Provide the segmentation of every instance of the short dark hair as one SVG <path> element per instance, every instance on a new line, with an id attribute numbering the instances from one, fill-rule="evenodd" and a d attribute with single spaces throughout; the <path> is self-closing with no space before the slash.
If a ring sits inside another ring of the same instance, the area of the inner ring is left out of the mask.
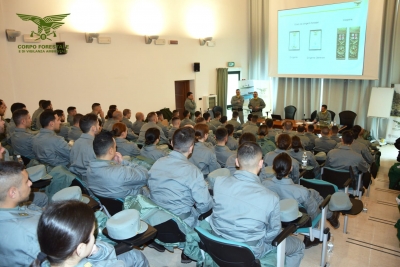
<path id="1" fill-rule="evenodd" d="M 131 110 L 129 109 L 124 109 L 123 112 L 123 116 L 125 116 L 129 114 L 130 112 L 131 114 Z"/>
<path id="2" fill-rule="evenodd" d="M 109 105 L 109 109 L 112 109 L 116 110 L 117 109 L 117 105 Z"/>
<path id="3" fill-rule="evenodd" d="M 114 110 L 115 111 L 117 110 L 114 109 L 109 109 L 107 112 L 107 118 L 110 119 L 113 117 Z"/>
<path id="4" fill-rule="evenodd" d="M 114 146 L 114 142 L 113 135 L 111 132 L 107 131 L 103 131 L 101 132 L 95 136 L 93 143 L 93 148 L 95 153 L 97 157 L 105 155 L 108 151 L 113 144 Z"/>
<path id="5" fill-rule="evenodd" d="M 5 162 L 0 162 L 0 201 L 4 201 L 7 195 L 8 190 L 12 187 L 19 187 L 21 183 L 22 179 L 21 178 L 21 172 L 25 169 L 24 165 L 18 162 L 14 161 L 3 161 Z"/>
<path id="6" fill-rule="evenodd" d="M 195 122 L 197 123 L 201 123 L 205 121 L 206 120 L 202 117 L 198 117 L 198 119 L 197 117 Z"/>
<path id="7" fill-rule="evenodd" d="M 145 143 L 146 145 L 150 145 L 154 143 L 156 140 L 160 138 L 160 130 L 157 128 L 150 128 L 146 130 L 145 135 Z"/>
<path id="8" fill-rule="evenodd" d="M 314 130 L 314 125 L 313 124 L 309 124 L 307 128 L 308 133 L 309 132 L 313 132 Z"/>
<path id="9" fill-rule="evenodd" d="M 347 130 L 342 133 L 342 140 L 344 144 L 350 145 L 352 144 L 354 140 L 353 136 L 353 132 L 351 130 Z"/>
<path id="10" fill-rule="evenodd" d="M 180 118 L 179 117 L 174 117 L 171 119 L 172 125 L 176 120 L 180 120 Z"/>
<path id="11" fill-rule="evenodd" d="M 206 112 L 204 113 L 203 114 L 203 118 L 206 120 L 208 120 L 210 117 L 211 116 L 210 113 Z"/>
<path id="12" fill-rule="evenodd" d="M 214 115 L 215 119 L 216 118 L 220 116 L 221 116 L 221 112 L 217 111 L 216 111 Z"/>
<path id="13" fill-rule="evenodd" d="M 51 101 L 50 100 L 46 100 L 42 102 L 42 108 L 45 109 L 46 109 L 51 106 Z"/>
<path id="14" fill-rule="evenodd" d="M 85 115 L 78 113 L 74 116 L 73 121 L 74 126 L 75 124 L 80 122 L 81 118 Z M 91 114 L 94 115 L 96 118 L 97 120 L 97 116 L 95 114 Z"/>
<path id="15" fill-rule="evenodd" d="M 247 117 L 248 121 L 251 121 L 253 115 L 251 113 L 250 114 L 249 113 Z"/>
<path id="16" fill-rule="evenodd" d="M 76 109 L 76 107 L 72 106 L 71 106 L 67 108 L 67 112 L 68 114 L 72 111 Z"/>
<path id="17" fill-rule="evenodd" d="M 22 103 L 16 102 L 18 103 L 13 103 L 10 108 L 11 112 L 13 113 L 15 111 L 19 109 L 23 109 L 26 108 L 26 105 Z"/>
<path id="18" fill-rule="evenodd" d="M 327 105 L 324 104 L 320 107 L 325 107 L 323 108 L 327 109 Z"/>
<path id="19" fill-rule="evenodd" d="M 292 165 L 292 160 L 290 156 L 286 153 L 282 152 L 274 158 L 273 163 L 273 170 L 275 171 L 277 180 L 280 180 L 288 175 L 291 169 Z"/>
<path id="20" fill-rule="evenodd" d="M 201 115 L 201 112 L 200 111 L 196 111 L 194 114 L 196 118 L 197 117 Z"/>
<path id="21" fill-rule="evenodd" d="M 287 130 L 289 130 L 293 128 L 293 125 L 292 121 L 285 121 L 284 125 L 284 129 Z"/>
<path id="22" fill-rule="evenodd" d="M 174 133 L 172 137 L 172 141 L 173 149 L 182 153 L 185 153 L 189 151 L 190 147 L 194 145 L 195 139 L 195 131 L 193 128 L 187 127 L 182 127 L 184 128 L 177 129 Z"/>
<path id="23" fill-rule="evenodd" d="M 302 125 L 298 125 L 297 128 L 297 132 L 301 133 L 305 131 L 305 127 Z"/>
<path id="24" fill-rule="evenodd" d="M 353 138 L 356 139 L 357 139 L 359 135 L 362 130 L 361 126 L 357 125 L 354 125 L 352 129 L 351 130 L 353 133 Z"/>
<path id="25" fill-rule="evenodd" d="M 91 127 L 97 123 L 98 119 L 98 118 L 95 114 L 91 113 L 89 113 L 84 116 L 81 114 L 76 114 L 74 118 L 74 123 L 76 123 L 75 119 L 76 119 L 77 116 L 79 120 L 79 126 L 83 133 L 88 133 Z"/>
<path id="26" fill-rule="evenodd" d="M 173 113 L 174 114 L 179 113 L 179 110 L 173 110 L 172 114 Z"/>
<path id="27" fill-rule="evenodd" d="M 226 125 L 225 126 L 225 127 L 228 133 L 228 135 L 231 135 L 234 131 L 234 126 L 232 124 L 228 124 Z"/>
<path id="28" fill-rule="evenodd" d="M 338 126 L 334 125 L 335 126 L 332 126 L 331 130 L 333 134 L 337 134 L 339 129 Z"/>
<path id="29" fill-rule="evenodd" d="M 302 150 L 303 149 L 304 149 L 302 145 L 300 137 L 296 136 L 293 136 L 292 138 L 291 147 L 294 151 L 295 152 L 297 153 L 301 147 Z"/>
<path id="30" fill-rule="evenodd" d="M 329 131 L 330 131 L 328 127 L 322 127 L 321 130 L 321 134 L 324 135 L 329 135 Z"/>
<path id="31" fill-rule="evenodd" d="M 194 93 L 191 92 L 187 92 L 187 97 L 188 97 Z"/>
<path id="32" fill-rule="evenodd" d="M 43 102 L 47 100 L 40 100 L 39 102 L 39 106 L 42 107 Z"/>
<path id="33" fill-rule="evenodd" d="M 146 121 L 150 121 L 156 116 L 158 115 L 154 112 L 149 112 L 147 115 L 146 119 L 148 120 Z"/>
<path id="34" fill-rule="evenodd" d="M 269 118 L 265 120 L 265 123 L 268 128 L 272 128 L 273 126 L 273 120 Z"/>
<path id="35" fill-rule="evenodd" d="M 227 116 L 222 116 L 220 119 L 220 121 L 222 124 L 226 122 L 227 120 Z"/>
<path id="36" fill-rule="evenodd" d="M 183 115 L 185 117 L 189 116 L 187 115 L 191 113 L 187 110 L 184 110 Z"/>
<path id="37" fill-rule="evenodd" d="M 258 119 L 258 115 L 252 115 L 251 120 L 253 123 L 257 123 Z"/>
<path id="38" fill-rule="evenodd" d="M 268 127 L 265 125 L 261 125 L 258 130 L 258 135 L 261 136 L 266 136 L 268 133 Z"/>
<path id="39" fill-rule="evenodd" d="M 156 111 L 157 116 L 160 117 L 158 116 L 163 115 L 161 111 Z"/>
<path id="40" fill-rule="evenodd" d="M 240 114 L 236 111 L 233 111 L 232 116 L 233 118 L 237 118 L 239 115 Z"/>
<path id="41" fill-rule="evenodd" d="M 238 142 L 239 144 L 240 145 L 246 142 L 256 142 L 256 138 L 254 134 L 249 132 L 245 132 L 247 133 L 243 133 L 240 137 Z"/>
<path id="42" fill-rule="evenodd" d="M 29 114 L 29 111 L 25 109 L 18 109 L 12 113 L 12 118 L 16 126 L 19 126 L 24 118 Z"/>
<path id="43" fill-rule="evenodd" d="M 259 162 L 262 158 L 262 151 L 260 146 L 255 142 L 245 142 L 239 146 L 237 154 L 237 157 L 240 167 L 247 166 L 253 166 Z"/>
<path id="44" fill-rule="evenodd" d="M 217 141 L 223 141 L 225 137 L 229 136 L 228 135 L 228 131 L 225 128 L 221 127 L 219 129 L 218 127 L 216 131 L 215 132 L 215 136 Z"/>
<path id="45" fill-rule="evenodd" d="M 54 113 L 58 115 L 58 117 L 60 117 L 64 114 L 63 110 L 59 109 L 55 109 L 57 110 L 54 110 Z"/>
<path id="46" fill-rule="evenodd" d="M 92 110 L 93 110 L 98 106 L 100 106 L 100 103 L 93 103 L 92 106 Z"/>
<path id="47" fill-rule="evenodd" d="M 279 149 L 286 150 L 290 147 L 291 143 L 291 139 L 289 135 L 287 134 L 280 134 L 278 137 L 277 142 L 277 146 Z"/>
<path id="48" fill-rule="evenodd" d="M 55 121 L 55 117 L 56 113 L 54 111 L 50 110 L 44 110 L 40 115 L 40 124 L 41 124 L 43 128 L 47 127 L 51 121 Z"/>

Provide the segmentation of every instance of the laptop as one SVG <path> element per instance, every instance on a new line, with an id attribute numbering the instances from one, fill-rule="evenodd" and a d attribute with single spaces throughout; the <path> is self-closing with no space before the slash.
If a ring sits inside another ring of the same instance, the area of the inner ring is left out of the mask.
<path id="1" fill-rule="evenodd" d="M 281 115 L 271 114 L 271 116 L 274 121 L 278 120 L 282 120 Z"/>

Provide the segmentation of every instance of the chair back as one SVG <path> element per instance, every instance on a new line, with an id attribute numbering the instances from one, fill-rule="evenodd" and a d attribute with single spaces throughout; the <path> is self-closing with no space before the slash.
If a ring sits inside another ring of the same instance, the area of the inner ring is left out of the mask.
<path id="1" fill-rule="evenodd" d="M 322 176 L 321 176 L 324 181 L 328 182 L 337 186 L 339 190 L 340 189 L 344 189 L 343 185 L 344 185 L 349 178 L 351 178 L 350 173 L 346 171 L 331 169 L 333 168 L 324 167 L 323 170 Z"/>
<path id="2" fill-rule="evenodd" d="M 221 106 L 214 106 L 212 110 L 214 114 L 214 116 L 217 111 L 221 113 L 221 116 L 225 115 L 223 114 L 223 110 Z"/>
<path id="3" fill-rule="evenodd" d="M 312 121 L 316 118 L 317 112 L 317 110 L 315 110 L 315 111 L 311 113 L 310 120 Z"/>
<path id="4" fill-rule="evenodd" d="M 85 194 L 90 196 L 91 195 L 89 191 L 79 178 L 75 178 L 71 183 L 70 187 L 75 186 L 77 186 L 81 188 L 82 194 Z"/>
<path id="5" fill-rule="evenodd" d="M 254 255 L 249 246 L 238 242 L 233 242 L 213 235 L 206 230 L 200 227 L 196 227 L 195 230 L 198 234 L 200 238 L 199 247 L 203 250 L 208 253 L 217 265 L 221 267 L 257 267 L 261 266 L 259 260 L 256 260 Z"/>
<path id="6" fill-rule="evenodd" d="M 110 216 L 112 216 L 117 213 L 123 210 L 123 200 L 118 198 L 108 198 L 95 195 L 100 201 L 102 205 L 106 208 Z"/>
<path id="7" fill-rule="evenodd" d="M 349 129 L 353 127 L 354 125 L 355 118 L 357 117 L 357 114 L 352 111 L 346 110 L 339 113 L 340 125 L 347 125 L 348 130 Z"/>
<path id="8" fill-rule="evenodd" d="M 186 241 L 186 237 L 184 233 L 180 230 L 177 223 L 172 219 L 169 220 L 163 223 L 153 226 L 157 231 L 157 235 L 156 238 L 162 242 L 167 243 L 171 243 L 184 242 Z"/>
<path id="9" fill-rule="evenodd" d="M 338 187 L 335 185 L 326 181 L 315 179 L 308 179 L 300 178 L 300 185 L 302 185 L 307 188 L 316 190 L 324 199 L 329 195 L 333 195 L 334 193 L 338 191 Z"/>
<path id="10" fill-rule="evenodd" d="M 288 106 L 284 108 L 285 114 L 285 119 L 290 119 L 294 120 L 294 119 L 297 109 L 295 106 L 291 105 Z"/>
<path id="11" fill-rule="evenodd" d="M 334 112 L 330 110 L 327 111 L 330 112 L 331 116 L 331 120 L 334 121 L 335 115 L 336 115 L 335 112 Z"/>

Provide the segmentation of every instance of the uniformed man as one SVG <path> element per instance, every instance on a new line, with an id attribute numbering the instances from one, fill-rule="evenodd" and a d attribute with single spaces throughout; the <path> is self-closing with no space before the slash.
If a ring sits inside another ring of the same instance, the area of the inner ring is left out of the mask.
<path id="1" fill-rule="evenodd" d="M 35 127 L 37 127 L 33 130 L 40 130 L 43 126 L 41 125 L 40 118 L 40 114 L 45 110 L 50 110 L 52 111 L 53 109 L 52 104 L 50 100 L 44 100 L 42 103 L 42 105 L 43 111 L 37 114 L 36 118 Z"/>
<path id="2" fill-rule="evenodd" d="M 15 155 L 20 155 L 33 160 L 35 156 L 32 149 L 34 134 L 28 130 L 31 126 L 31 119 L 30 115 L 28 111 L 24 109 L 19 109 L 21 110 L 16 110 L 13 114 L 13 121 L 17 124 L 14 132 L 11 136 L 11 142 Z"/>
<path id="3" fill-rule="evenodd" d="M 336 141 L 331 139 L 329 135 L 330 131 L 328 127 L 322 127 L 321 130 L 321 137 L 314 140 L 315 145 L 314 150 L 315 151 L 328 153 L 329 151 L 333 149 L 337 146 L 337 142 Z"/>
<path id="4" fill-rule="evenodd" d="M 178 216 L 191 227 L 197 226 L 199 215 L 209 211 L 213 206 L 213 201 L 210 195 L 202 173 L 199 169 L 188 160 L 189 155 L 192 153 L 195 139 L 195 132 L 193 128 L 185 127 L 177 130 L 174 135 L 172 141 L 173 151 L 167 156 L 161 158 L 154 163 L 149 172 L 149 180 L 150 198 L 158 205 L 164 208 Z"/>
<path id="5" fill-rule="evenodd" d="M 235 117 L 234 113 L 237 112 L 238 112 L 238 116 L 241 124 L 245 123 L 244 122 L 243 113 L 243 109 L 244 99 L 242 95 L 241 97 L 240 90 L 241 89 L 236 89 L 236 95 L 231 98 L 231 103 L 232 107 L 233 117 Z M 237 116 L 236 117 L 237 119 Z"/>
<path id="6" fill-rule="evenodd" d="M 96 115 L 96 116 L 100 116 L 100 118 L 102 121 L 102 122 L 104 126 L 105 120 L 104 111 L 102 109 L 100 103 L 93 103 L 92 106 L 92 113 Z"/>
<path id="7" fill-rule="evenodd" d="M 300 138 L 302 145 L 303 146 L 305 150 L 309 151 L 313 149 L 313 146 L 310 140 L 306 135 L 305 137 L 305 127 L 302 125 L 298 125 L 297 129 L 297 133 L 296 135 Z"/>
<path id="8" fill-rule="evenodd" d="M 238 146 L 238 142 L 233 136 L 234 130 L 234 126 L 231 124 L 226 124 L 225 127 L 228 133 L 228 139 L 226 143 L 226 145 L 231 151 L 235 151 L 237 150 L 239 145 Z"/>
<path id="9" fill-rule="evenodd" d="M 338 126 L 334 125 L 333 127 L 332 125 L 331 132 L 331 136 L 330 136 L 333 141 L 334 139 L 337 143 L 341 143 L 341 137 L 338 136 L 338 130 L 339 130 Z"/>
<path id="10" fill-rule="evenodd" d="M 11 142 L 11 136 L 14 132 L 16 127 L 16 125 L 13 119 L 11 118 L 10 122 L 6 122 L 5 124 L 6 132 L 6 139 L 8 144 L 12 143 Z M 17 110 L 22 109 L 26 109 L 26 105 L 22 103 L 16 102 L 18 103 L 13 103 L 10 108 L 11 112 L 12 113 L 13 113 Z"/>
<path id="11" fill-rule="evenodd" d="M 36 159 L 43 163 L 54 167 L 60 165 L 67 167 L 69 164 L 70 151 L 70 147 L 64 138 L 56 135 L 55 131 L 59 129 L 61 121 L 57 114 L 56 114 L 51 110 L 46 110 L 41 113 L 40 117 L 40 121 L 43 128 L 41 128 L 39 133 L 34 137 L 33 142 L 33 146 L 32 148 Z"/>
<path id="12" fill-rule="evenodd" d="M 123 123 L 129 128 L 133 131 L 133 124 L 130 120 L 131 116 L 131 110 L 129 109 L 124 109 L 123 112 L 123 118 L 121 122 Z"/>
<path id="13" fill-rule="evenodd" d="M 158 119 L 157 125 L 163 130 L 165 136 L 168 137 L 168 130 L 169 130 L 167 126 L 166 126 L 162 123 L 164 120 L 163 114 L 159 111 L 156 112 Z"/>
<path id="14" fill-rule="evenodd" d="M 140 155 L 147 158 L 151 159 L 155 161 L 162 157 L 166 156 L 169 154 L 167 152 L 157 147 L 158 142 L 159 144 L 160 136 L 160 130 L 156 128 L 150 128 L 146 131 L 145 136 L 145 140 L 146 138 L 145 144 L 140 151 Z"/>
<path id="15" fill-rule="evenodd" d="M 268 137 L 268 129 L 266 125 L 262 125 L 258 128 L 257 143 L 258 144 L 259 144 L 262 150 L 263 156 L 264 157 L 267 153 L 275 150 L 276 148 L 276 147 L 275 143 L 271 141 Z"/>
<path id="16" fill-rule="evenodd" d="M 234 154 L 226 145 L 228 138 L 228 131 L 224 128 L 218 128 L 215 135 L 217 144 L 214 148 L 218 163 L 220 164 L 222 168 L 224 168 L 227 160 L 230 156 Z"/>
<path id="17" fill-rule="evenodd" d="M 237 119 L 239 115 L 240 114 L 236 111 L 233 111 L 232 115 L 232 119 L 227 122 L 227 124 L 230 124 L 234 126 L 234 130 L 235 132 L 242 129 L 242 124 L 241 124 L 243 120 L 243 114 L 242 117 L 240 124 L 237 120 Z"/>
<path id="18" fill-rule="evenodd" d="M 181 121 L 179 118 L 180 117 L 173 117 L 171 120 L 171 122 L 172 126 L 168 132 L 168 139 L 171 140 L 172 140 L 172 137 L 176 130 L 179 129 Z"/>
<path id="19" fill-rule="evenodd" d="M 306 131 L 305 136 L 309 138 L 310 140 L 311 145 L 310 146 L 314 147 L 315 145 L 315 139 L 319 138 L 315 135 L 314 130 L 314 125 L 311 124 L 307 126 L 307 133 Z"/>
<path id="20" fill-rule="evenodd" d="M 185 109 L 186 110 L 190 112 L 190 117 L 193 121 L 194 120 L 194 116 L 196 109 L 196 102 L 194 100 L 194 96 L 192 92 L 188 92 L 187 94 L 187 98 L 184 105 Z"/>
<path id="21" fill-rule="evenodd" d="M 190 125 L 194 126 L 195 124 L 195 122 L 190 119 L 191 114 L 190 113 L 188 110 L 185 110 L 183 113 L 183 117 L 184 117 L 180 124 L 180 126 L 181 128 L 185 126 L 186 125 Z"/>
<path id="22" fill-rule="evenodd" d="M 272 119 L 269 118 L 265 120 L 265 125 L 266 125 L 268 129 L 268 133 L 267 137 L 274 143 L 275 143 L 275 136 L 281 133 L 281 131 L 282 130 L 273 128 L 273 126 L 274 124 Z"/>
<path id="23" fill-rule="evenodd" d="M 209 130 L 213 130 L 212 131 L 215 135 L 215 132 L 217 128 L 217 127 L 214 126 L 211 122 L 211 117 L 210 113 L 206 112 L 207 113 L 203 113 L 203 118 L 204 118 L 207 125 L 209 126 Z"/>
<path id="24" fill-rule="evenodd" d="M 272 241 L 281 231 L 279 197 L 262 185 L 258 174 L 263 165 L 261 148 L 255 142 L 245 142 L 238 148 L 236 163 L 240 168 L 232 176 L 226 177 L 221 177 L 216 180 L 214 186 L 214 199 L 215 203 L 210 220 L 211 229 L 216 235 L 226 239 L 238 242 L 243 242 L 250 246 L 255 258 L 259 259 L 272 250 L 273 250 Z M 304 255 L 304 244 L 296 237 L 290 236 L 286 238 L 286 248 L 285 250 L 287 266 L 298 267 Z M 268 203 L 268 205 L 261 204 Z"/>
<path id="25" fill-rule="evenodd" d="M 43 102 L 47 100 L 40 100 L 39 103 L 39 108 L 36 110 L 34 112 L 32 116 L 32 123 L 31 127 L 34 131 L 35 130 L 38 128 L 36 127 L 37 117 L 45 110 L 42 107 Z"/>
<path id="26" fill-rule="evenodd" d="M 69 141 L 75 141 L 81 136 L 82 132 L 79 125 L 80 121 L 80 120 L 83 116 L 83 115 L 78 113 L 78 114 L 75 115 L 73 120 L 73 124 L 70 128 L 67 139 Z M 89 114 L 93 114 L 93 115 L 95 114 L 91 113 Z"/>
<path id="27" fill-rule="evenodd" d="M 140 112 L 137 112 L 135 115 L 136 120 L 132 125 L 132 129 L 135 134 L 138 135 L 140 134 L 140 130 L 143 125 L 145 124 L 144 119 L 144 114 Z"/>
<path id="28" fill-rule="evenodd" d="M 257 123 L 258 119 L 258 115 L 256 115 L 252 114 L 251 121 L 243 128 L 242 133 L 246 133 L 248 132 L 254 134 L 255 137 L 257 137 L 258 133 L 258 128 Z"/>
<path id="29" fill-rule="evenodd" d="M 57 135 L 61 136 L 66 140 L 67 140 L 69 131 L 70 130 L 70 126 L 68 122 L 66 124 L 65 120 L 65 116 L 63 110 L 59 109 L 53 111 L 59 116 L 61 122 L 60 127 L 61 128 L 57 131 L 56 132 Z"/>
<path id="30" fill-rule="evenodd" d="M 123 160 L 122 156 L 116 149 L 116 143 L 111 132 L 102 132 L 95 136 L 93 143 L 93 148 L 96 155 L 96 159 L 90 162 L 86 172 L 88 185 L 95 195 L 111 198 L 124 198 L 127 196 L 135 196 L 138 194 L 143 194 L 147 195 L 146 191 L 143 187 L 147 185 L 148 172 L 146 168 L 130 162 Z"/>
<path id="31" fill-rule="evenodd" d="M 253 98 L 249 100 L 248 109 L 249 107 L 252 111 L 253 116 L 254 115 L 258 115 L 260 117 L 264 116 L 263 115 L 262 111 L 266 106 L 264 100 L 258 97 L 258 92 L 254 91 L 253 94 Z"/>
<path id="32" fill-rule="evenodd" d="M 73 119 L 74 117 L 77 113 L 76 107 L 71 106 L 67 108 L 67 121 L 71 127 L 73 124 Z"/>
<path id="33" fill-rule="evenodd" d="M 327 104 L 326 106 L 325 104 L 321 106 L 321 111 L 317 113 L 315 120 L 314 118 L 314 123 L 319 122 L 324 125 L 328 125 L 330 124 L 332 120 L 331 118 L 331 114 L 327 109 Z"/>
<path id="34" fill-rule="evenodd" d="M 148 123 L 145 124 L 141 127 L 139 136 L 138 141 L 140 143 L 145 143 L 145 134 L 148 128 L 156 128 L 160 130 L 160 144 L 168 144 L 169 142 L 167 137 L 165 137 L 164 133 L 161 128 L 157 125 L 158 118 L 156 113 L 154 112 L 150 112 L 149 114 L 148 112 L 147 119 Z"/>

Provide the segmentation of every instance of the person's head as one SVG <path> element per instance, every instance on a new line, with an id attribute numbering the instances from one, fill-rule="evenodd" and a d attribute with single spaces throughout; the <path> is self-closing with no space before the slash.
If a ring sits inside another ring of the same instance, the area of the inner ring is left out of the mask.
<path id="1" fill-rule="evenodd" d="M 247 119 L 249 120 L 247 121 L 251 121 L 253 115 L 252 114 L 248 114 Z"/>
<path id="2" fill-rule="evenodd" d="M 32 120 L 28 110 L 24 109 L 19 109 L 15 111 L 14 111 L 12 115 L 12 118 L 17 128 L 30 128 Z"/>
<path id="3" fill-rule="evenodd" d="M 17 110 L 20 109 L 26 109 L 26 105 L 22 103 L 16 102 L 18 103 L 13 103 L 10 108 L 12 114 L 13 113 Z"/>
<path id="4" fill-rule="evenodd" d="M 107 111 L 106 118 L 106 119 L 110 119 L 113 118 L 113 114 L 115 111 L 115 109 L 110 109 Z"/>
<path id="5" fill-rule="evenodd" d="M 268 118 L 268 119 L 265 120 L 265 124 L 270 130 L 273 126 L 273 120 Z"/>
<path id="6" fill-rule="evenodd" d="M 71 106 L 67 108 L 67 111 L 68 115 L 73 116 L 75 116 L 77 114 L 76 107 Z"/>
<path id="7" fill-rule="evenodd" d="M 138 121 L 143 121 L 144 119 L 144 114 L 141 112 L 137 112 L 135 115 L 135 119 Z"/>
<path id="8" fill-rule="evenodd" d="M 214 116 L 216 119 L 220 119 L 221 117 L 221 113 L 218 111 L 216 111 L 214 115 Z"/>
<path id="9" fill-rule="evenodd" d="M 102 111 L 102 109 L 100 103 L 93 103 L 92 106 L 92 112 L 97 115 Z"/>
<path id="10" fill-rule="evenodd" d="M 92 135 L 93 136 L 98 133 L 100 129 L 99 122 L 97 115 L 93 114 L 94 113 L 89 113 L 84 116 L 81 114 L 76 114 L 74 117 L 74 124 L 76 121 L 79 125 L 79 126 L 83 133 L 87 133 Z"/>
<path id="11" fill-rule="evenodd" d="M 11 161 L 0 162 L 0 208 L 12 208 L 16 207 L 19 203 L 27 200 L 31 191 L 31 187 L 32 183 L 29 179 L 28 173 L 25 169 L 24 165 L 17 162 Z"/>
<path id="12" fill-rule="evenodd" d="M 258 119 L 258 115 L 252 115 L 251 120 L 252 123 L 257 123 Z"/>
<path id="13" fill-rule="evenodd" d="M 202 117 L 198 117 L 197 119 L 196 117 L 195 123 L 198 124 L 206 124 L 206 120 Z"/>
<path id="14" fill-rule="evenodd" d="M 160 139 L 160 130 L 157 128 L 150 128 L 146 130 L 145 135 L 145 144 L 148 145 L 157 145 Z"/>
<path id="15" fill-rule="evenodd" d="M 80 127 L 80 121 L 83 116 L 83 114 L 78 113 L 76 114 L 75 115 L 73 119 L 73 126 Z M 97 121 L 97 117 L 95 114 L 96 119 Z M 92 115 L 94 115 L 93 113 Z"/>
<path id="16" fill-rule="evenodd" d="M 61 122 L 65 122 L 65 116 L 63 110 L 59 109 L 54 110 L 54 113 L 57 114 L 60 119 Z"/>
<path id="17" fill-rule="evenodd" d="M 42 108 L 46 110 L 47 109 L 51 110 L 53 109 L 52 104 L 50 100 L 45 100 L 44 102 L 43 100 L 42 107 Z"/>
<path id="18" fill-rule="evenodd" d="M 342 143 L 346 145 L 350 145 L 352 144 L 354 140 L 353 136 L 353 132 L 351 130 L 347 130 L 342 133 Z"/>
<path id="19" fill-rule="evenodd" d="M 218 144 L 222 144 L 225 145 L 227 141 L 228 137 L 228 133 L 226 129 L 222 127 L 218 128 L 215 132 L 215 134 L 216 140 Z"/>
<path id="20" fill-rule="evenodd" d="M 289 131 L 291 131 L 293 127 L 293 125 L 292 121 L 285 121 L 284 126 L 284 130 Z"/>
<path id="21" fill-rule="evenodd" d="M 159 111 L 156 112 L 158 119 L 159 123 L 160 122 L 164 120 L 163 113 Z"/>
<path id="22" fill-rule="evenodd" d="M 335 135 L 338 134 L 338 126 L 334 125 L 336 126 L 332 126 L 331 131 L 331 133 Z"/>
<path id="23" fill-rule="evenodd" d="M 206 121 L 207 123 L 210 119 L 210 113 L 206 112 L 207 113 L 203 113 L 203 117 Z"/>
<path id="24" fill-rule="evenodd" d="M 322 127 L 321 130 L 321 135 L 324 136 L 329 136 L 330 131 L 328 127 Z"/>
<path id="25" fill-rule="evenodd" d="M 171 119 L 172 125 L 173 127 L 178 128 L 179 128 L 181 121 L 179 117 L 174 117 Z"/>
<path id="26" fill-rule="evenodd" d="M 123 113 L 121 111 L 115 110 L 113 113 L 112 118 L 117 121 L 121 122 L 123 118 Z"/>
<path id="27" fill-rule="evenodd" d="M 268 133 L 268 127 L 265 125 L 261 125 L 258 130 L 258 135 L 261 137 L 265 137 Z"/>
<path id="28" fill-rule="evenodd" d="M 150 122 L 157 122 L 157 114 L 154 112 L 149 112 L 147 115 L 147 121 Z"/>
<path id="29" fill-rule="evenodd" d="M 129 109 L 124 109 L 123 112 L 123 116 L 128 119 L 132 118 L 131 117 L 131 110 Z"/>
<path id="30" fill-rule="evenodd" d="M 253 97 L 256 98 L 258 97 L 258 92 L 256 91 L 253 92 Z"/>
<path id="31" fill-rule="evenodd" d="M 109 160 L 113 159 L 116 153 L 116 143 L 111 132 L 105 131 L 101 132 L 95 136 L 93 143 L 93 148 L 97 158 L 99 158 Z"/>
<path id="32" fill-rule="evenodd" d="M 302 150 L 304 149 L 301 142 L 300 138 L 298 136 L 294 136 L 292 137 L 291 148 L 295 151 L 293 152 L 298 152 L 301 148 Z"/>
<path id="33" fill-rule="evenodd" d="M 362 127 L 358 125 L 354 125 L 352 129 L 351 130 L 353 133 L 353 138 L 355 139 L 359 138 L 358 137 L 361 133 L 363 129 L 362 128 Z"/>
<path id="34" fill-rule="evenodd" d="M 228 133 L 228 136 L 233 136 L 234 128 L 235 127 L 231 124 L 226 124 L 225 127 Z"/>
<path id="35" fill-rule="evenodd" d="M 194 115 L 195 115 L 196 119 L 197 118 L 201 116 L 201 112 L 200 111 L 196 111 Z"/>
<path id="36" fill-rule="evenodd" d="M 188 156 L 191 152 L 192 154 L 193 147 L 195 140 L 195 131 L 193 128 L 187 127 L 182 127 L 184 128 L 177 129 L 174 133 L 173 137 L 172 138 L 172 145 L 174 150 L 179 152 Z"/>
<path id="37" fill-rule="evenodd" d="M 240 96 L 240 89 L 236 89 L 236 95 L 239 96 Z"/>
<path id="38" fill-rule="evenodd" d="M 240 145 L 246 142 L 256 142 L 256 138 L 254 134 L 249 132 L 245 133 L 243 133 L 240 137 L 238 142 L 239 144 Z"/>
<path id="39" fill-rule="evenodd" d="M 325 112 L 327 109 L 327 104 L 326 106 L 325 104 L 321 106 L 321 112 Z"/>
<path id="40" fill-rule="evenodd" d="M 275 157 L 273 161 L 273 170 L 275 171 L 277 180 L 280 180 L 285 177 L 287 177 L 290 172 L 292 168 L 292 160 L 290 156 L 286 153 L 281 153 Z"/>
<path id="41" fill-rule="evenodd" d="M 187 92 L 187 98 L 191 100 L 195 99 L 194 98 L 193 93 L 191 92 Z"/>
<path id="42" fill-rule="evenodd" d="M 237 154 L 236 165 L 238 165 L 240 170 L 243 170 L 251 172 L 255 174 L 259 174 L 258 173 L 263 166 L 262 152 L 261 148 L 257 143 L 253 142 L 245 142 L 239 146 Z"/>
<path id="43" fill-rule="evenodd" d="M 40 122 L 43 128 L 50 129 L 48 130 L 58 131 L 60 128 L 61 121 L 57 114 L 54 111 L 50 110 L 44 110 L 40 115 Z"/>
<path id="44" fill-rule="evenodd" d="M 38 104 L 40 108 L 44 108 L 42 106 L 44 101 L 47 101 L 45 100 L 40 100 Z"/>
<path id="45" fill-rule="evenodd" d="M 172 117 L 179 117 L 179 111 L 177 110 L 173 110 L 172 115 Z"/>
<path id="46" fill-rule="evenodd" d="M 277 147 L 282 150 L 288 150 L 290 148 L 291 144 L 291 137 L 287 134 L 281 134 L 278 136 L 277 143 Z"/>
<path id="47" fill-rule="evenodd" d="M 196 142 L 200 141 L 204 142 L 208 137 L 209 132 L 209 128 L 207 124 L 197 124 L 194 126 Z"/>
<path id="48" fill-rule="evenodd" d="M 118 122 L 119 123 L 115 123 L 112 127 L 112 132 L 114 137 L 117 137 L 126 138 L 127 134 L 127 127 L 124 123 Z"/>
<path id="49" fill-rule="evenodd" d="M 239 116 L 239 113 L 236 111 L 235 110 L 232 114 L 232 118 L 235 119 Z"/>
<path id="50" fill-rule="evenodd" d="M 39 220 L 37 228 L 37 236 L 40 247 L 40 251 L 46 255 L 45 259 L 49 261 L 52 267 L 62 265 L 67 260 L 75 265 L 92 253 L 95 241 L 94 233 L 95 227 L 95 216 L 93 211 L 90 206 L 80 201 L 73 200 L 67 201 L 60 201 L 52 203 L 46 207 Z M 36 267 L 40 267 L 42 262 L 37 257 L 31 266 Z"/>
<path id="51" fill-rule="evenodd" d="M 223 116 L 220 118 L 220 122 L 223 124 L 225 124 L 227 121 L 227 116 Z"/>
<path id="52" fill-rule="evenodd" d="M 7 107 L 3 99 L 2 101 L 0 98 L 0 116 L 4 116 L 5 114 L 5 110 L 6 112 Z"/>
<path id="53" fill-rule="evenodd" d="M 118 110 L 117 107 L 117 105 L 109 105 L 109 109 Z"/>
<path id="54" fill-rule="evenodd" d="M 310 124 L 307 126 L 307 132 L 313 133 L 314 131 L 314 125 Z"/>
<path id="55" fill-rule="evenodd" d="M 187 110 L 186 109 L 183 113 L 183 117 L 185 118 L 189 118 L 190 116 L 190 112 Z"/>
<path id="56" fill-rule="evenodd" d="M 305 127 L 302 125 L 298 125 L 297 128 L 297 132 L 299 133 L 303 133 L 305 131 Z"/>

